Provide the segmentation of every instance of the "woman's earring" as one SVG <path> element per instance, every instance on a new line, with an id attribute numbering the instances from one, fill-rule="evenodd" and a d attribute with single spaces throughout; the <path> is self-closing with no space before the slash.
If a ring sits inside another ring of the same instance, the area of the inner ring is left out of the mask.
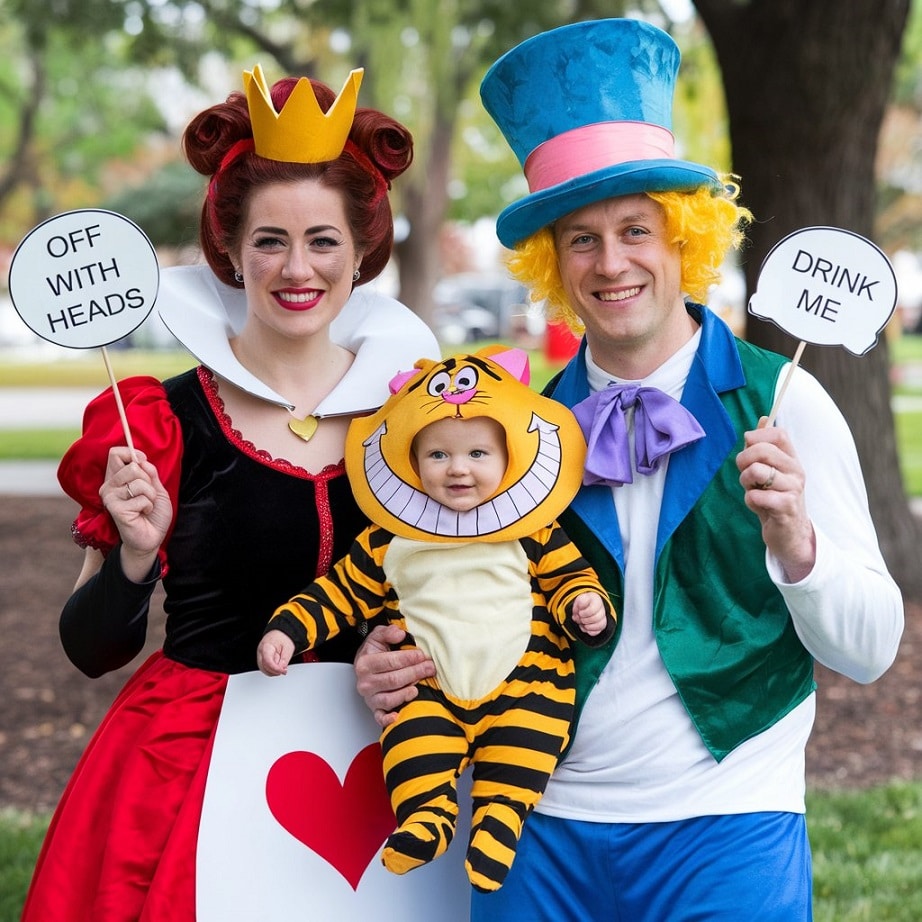
<path id="1" fill-rule="evenodd" d="M 243 283 L 243 275 L 239 271 L 235 271 L 234 274 L 234 278 L 237 283 Z"/>
<path id="2" fill-rule="evenodd" d="M 361 276 L 361 274 L 358 268 L 356 268 L 353 274 L 352 278 L 353 282 L 355 282 L 359 280 Z"/>

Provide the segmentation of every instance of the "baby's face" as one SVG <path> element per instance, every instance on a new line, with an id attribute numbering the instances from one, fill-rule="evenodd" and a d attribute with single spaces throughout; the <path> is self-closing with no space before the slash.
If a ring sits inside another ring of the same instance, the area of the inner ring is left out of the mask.
<path id="1" fill-rule="evenodd" d="M 433 423 L 421 430 L 414 440 L 414 449 L 419 475 L 424 491 L 434 500 L 455 511 L 464 512 L 483 504 L 496 492 L 505 473 L 508 462 L 504 431 L 501 425 L 490 418 L 479 416 L 468 419 L 446 418 Z"/>

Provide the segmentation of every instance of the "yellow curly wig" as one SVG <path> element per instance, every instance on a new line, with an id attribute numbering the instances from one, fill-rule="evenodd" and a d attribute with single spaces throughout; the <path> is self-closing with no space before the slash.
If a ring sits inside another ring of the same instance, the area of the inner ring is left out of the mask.
<path id="1" fill-rule="evenodd" d="M 662 206 L 665 212 L 667 233 L 672 241 L 681 247 L 681 284 L 683 292 L 696 301 L 704 303 L 710 287 L 721 280 L 720 268 L 730 250 L 740 248 L 744 241 L 744 227 L 753 220 L 751 213 L 737 202 L 739 186 L 724 176 L 722 193 L 715 194 L 710 187 L 703 187 L 691 192 L 651 192 L 645 194 Z M 518 244 L 507 260 L 508 272 L 530 289 L 531 299 L 536 302 L 546 301 L 548 316 L 551 321 L 563 321 L 573 332 L 582 333 L 583 325 L 569 304 L 560 274 L 552 230 L 549 225 Z"/>

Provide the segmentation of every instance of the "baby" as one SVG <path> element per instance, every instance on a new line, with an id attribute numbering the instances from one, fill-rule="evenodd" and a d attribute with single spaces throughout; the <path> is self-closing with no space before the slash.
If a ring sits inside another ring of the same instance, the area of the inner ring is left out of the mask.
<path id="1" fill-rule="evenodd" d="M 414 372 L 398 375 L 391 384 L 393 395 L 376 414 L 355 420 L 350 427 L 346 463 L 356 497 L 373 524 L 358 537 L 348 556 L 274 613 L 257 652 L 258 667 L 268 675 L 283 675 L 293 655 L 384 613 L 435 661 L 437 678 L 420 682 L 418 697 L 401 707 L 398 719 L 381 733 L 385 778 L 399 826 L 385 844 L 382 859 L 388 870 L 402 874 L 441 855 L 453 838 L 458 812 L 456 782 L 468 764 L 473 765 L 471 837 L 465 864 L 472 884 L 481 891 L 498 889 L 511 865 L 523 822 L 540 798 L 568 740 L 575 698 L 571 640 L 597 646 L 611 640 L 617 630 L 612 606 L 595 574 L 555 520 L 579 487 L 585 452 L 584 438 L 570 411 L 527 387 L 527 353 L 489 349 L 436 362 L 421 359 Z"/>

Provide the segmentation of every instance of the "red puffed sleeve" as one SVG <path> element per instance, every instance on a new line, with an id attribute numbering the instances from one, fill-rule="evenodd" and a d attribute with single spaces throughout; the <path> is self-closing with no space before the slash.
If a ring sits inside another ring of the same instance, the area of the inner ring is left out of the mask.
<path id="1" fill-rule="evenodd" d="M 115 524 L 105 509 L 98 492 L 105 478 L 109 448 L 127 443 L 114 394 L 111 387 L 89 402 L 84 414 L 83 435 L 65 452 L 58 469 L 58 479 L 65 493 L 75 500 L 81 507 L 73 526 L 74 541 L 82 547 L 96 548 L 106 554 L 117 544 L 119 537 Z M 159 476 L 173 503 L 174 513 L 177 505 L 183 444 L 180 424 L 173 412 L 161 381 L 150 376 L 136 376 L 121 381 L 118 386 L 134 445 L 157 468 Z M 161 563 L 165 564 L 165 555 L 161 548 Z"/>

